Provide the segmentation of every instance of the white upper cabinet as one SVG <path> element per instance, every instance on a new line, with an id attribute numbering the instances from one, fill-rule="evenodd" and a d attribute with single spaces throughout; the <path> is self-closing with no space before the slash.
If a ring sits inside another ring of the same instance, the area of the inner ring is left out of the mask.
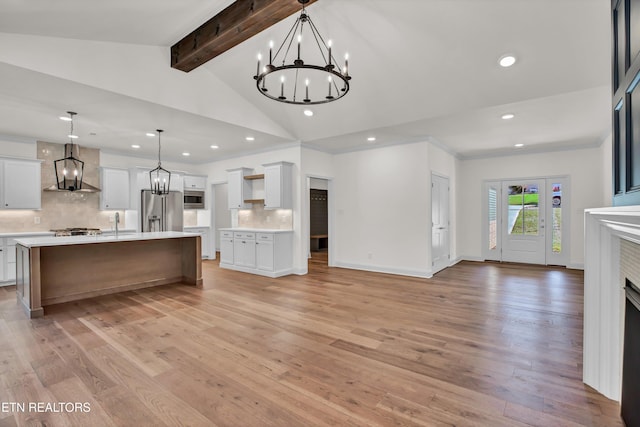
<path id="1" fill-rule="evenodd" d="M 292 201 L 292 172 L 293 164 L 286 162 L 277 162 L 279 163 L 264 164 L 264 187 L 265 201 L 264 205 L 265 209 L 291 209 L 293 204 Z"/>
<path id="2" fill-rule="evenodd" d="M 130 178 L 129 171 L 124 169 L 102 168 L 100 170 L 101 179 L 100 210 L 124 210 L 130 208 Z"/>
<path id="3" fill-rule="evenodd" d="M 0 160 L 3 179 L 0 197 L 2 200 L 0 207 L 7 209 L 41 209 L 41 161 L 5 159 L 6 160 Z"/>
<path id="4" fill-rule="evenodd" d="M 236 169 L 228 170 L 228 209 L 247 209 L 251 207 L 251 203 L 245 203 L 244 200 L 251 197 L 251 192 L 252 190 L 250 182 L 244 179 L 245 175 L 250 175 L 252 169 L 244 168 L 240 168 Z"/>
<path id="5" fill-rule="evenodd" d="M 184 185 L 184 190 L 205 190 L 207 177 L 205 176 L 185 175 L 183 179 Z"/>

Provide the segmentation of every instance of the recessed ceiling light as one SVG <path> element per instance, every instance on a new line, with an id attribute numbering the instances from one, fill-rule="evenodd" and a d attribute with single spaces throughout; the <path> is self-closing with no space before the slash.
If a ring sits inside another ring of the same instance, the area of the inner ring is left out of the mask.
<path id="1" fill-rule="evenodd" d="M 73 139 L 77 139 L 79 137 L 76 135 L 68 135 L 69 138 Z"/>
<path id="2" fill-rule="evenodd" d="M 500 117 L 504 120 L 509 120 L 514 118 L 515 116 L 515 115 L 511 113 L 506 113 L 508 114 L 504 114 Z"/>
<path id="3" fill-rule="evenodd" d="M 183 152 L 182 155 L 186 157 L 191 155 L 190 154 L 189 152 L 188 152 Z"/>
<path id="4" fill-rule="evenodd" d="M 509 55 L 504 55 L 500 57 L 499 62 L 500 66 L 505 67 L 509 67 L 513 66 L 516 62 L 516 57 L 512 55 L 508 54 Z"/>
<path id="5" fill-rule="evenodd" d="M 255 141 L 255 137 L 249 136 L 245 138 L 247 142 L 248 141 L 250 142 Z"/>
<path id="6" fill-rule="evenodd" d="M 67 121 L 68 122 L 73 120 L 69 117 L 64 116 L 60 116 L 59 119 L 63 121 Z"/>
<path id="7" fill-rule="evenodd" d="M 519 144 L 515 144 L 514 147 L 519 148 L 525 147 L 524 146 L 524 144 L 522 143 L 517 143 Z"/>
<path id="8" fill-rule="evenodd" d="M 154 133 L 148 132 L 146 134 L 147 137 L 155 137 L 156 135 Z"/>
<path id="9" fill-rule="evenodd" d="M 375 142 L 376 141 L 376 137 L 369 137 L 368 136 L 367 141 L 371 142 Z"/>
<path id="10" fill-rule="evenodd" d="M 217 145 L 211 145 L 210 148 L 215 150 L 219 148 L 219 146 Z"/>
<path id="11" fill-rule="evenodd" d="M 134 144 L 130 146 L 132 147 L 130 148 L 139 149 L 140 147 L 140 145 Z"/>
<path id="12" fill-rule="evenodd" d="M 304 115 L 308 117 L 310 117 L 314 115 L 314 112 L 312 110 L 306 109 L 304 111 Z"/>

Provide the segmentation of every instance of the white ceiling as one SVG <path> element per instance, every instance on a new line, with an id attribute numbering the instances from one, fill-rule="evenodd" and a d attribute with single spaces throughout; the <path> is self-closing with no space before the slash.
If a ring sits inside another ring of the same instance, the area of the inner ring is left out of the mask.
<path id="1" fill-rule="evenodd" d="M 289 18 L 187 74 L 169 68 L 169 46 L 228 5 L 231 0 L 152 0 L 95 2 L 83 0 L 32 1 L 0 0 L 0 115 L 0 134 L 65 143 L 68 125 L 56 118 L 69 109 L 76 109 L 79 144 L 134 156 L 155 157 L 157 140 L 143 136 L 147 131 L 163 127 L 163 158 L 190 163 L 203 163 L 248 152 L 264 150 L 298 141 L 328 152 L 342 152 L 382 145 L 431 140 L 463 158 L 511 153 L 516 143 L 526 144 L 521 150 L 553 150 L 561 147 L 596 146 L 610 133 L 610 51 L 609 0 L 320 0 L 307 9 L 324 37 L 333 39 L 336 58 L 350 53 L 351 92 L 338 102 L 313 107 L 314 118 L 303 117 L 301 107 L 277 103 L 258 94 L 253 77 L 257 52 L 265 52 L 269 40 L 282 40 L 295 17 Z M 519 61 L 509 69 L 499 67 L 496 60 L 505 53 L 514 53 Z M 507 122 L 499 117 L 506 112 L 517 115 Z M 366 141 L 369 135 L 377 138 L 375 145 Z M 245 142 L 245 136 L 255 136 L 255 142 Z M 131 149 L 131 143 L 143 146 L 138 150 Z M 188 159 L 181 155 L 184 150 L 192 154 Z"/>

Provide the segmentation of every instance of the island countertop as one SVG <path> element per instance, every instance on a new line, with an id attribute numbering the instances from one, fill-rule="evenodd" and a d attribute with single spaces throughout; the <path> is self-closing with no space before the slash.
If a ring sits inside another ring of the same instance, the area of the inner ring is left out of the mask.
<path id="1" fill-rule="evenodd" d="M 76 245 L 89 244 L 118 242 L 131 241 L 138 241 L 194 237 L 194 233 L 184 232 L 178 232 L 169 231 L 165 232 L 153 232 L 131 233 L 123 234 L 118 236 L 112 235 L 80 236 L 63 236 L 59 237 L 49 236 L 43 236 L 23 238 L 16 239 L 16 243 L 28 248 Z"/>

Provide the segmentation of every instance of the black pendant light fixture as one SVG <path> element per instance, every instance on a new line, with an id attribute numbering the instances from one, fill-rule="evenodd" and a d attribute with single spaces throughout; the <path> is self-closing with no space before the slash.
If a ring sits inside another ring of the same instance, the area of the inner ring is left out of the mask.
<path id="1" fill-rule="evenodd" d="M 277 51 L 273 54 L 274 42 L 270 43 L 268 63 L 261 68 L 262 54 L 258 55 L 257 73 L 254 77 L 259 92 L 273 100 L 290 104 L 309 105 L 326 103 L 338 100 L 348 93 L 350 77 L 348 70 L 348 55 L 345 55 L 344 65 L 341 69 L 332 54 L 332 41 L 324 41 L 304 7 L 310 0 L 298 0 L 302 7 L 302 11 Z M 295 40 L 296 48 L 291 52 Z M 303 57 L 307 58 L 308 62 L 303 61 Z M 307 35 L 303 34 L 307 28 Z M 317 65 L 311 62 L 316 61 Z"/>
<path id="2" fill-rule="evenodd" d="M 161 164 L 161 133 L 164 131 L 161 129 L 157 129 L 158 135 L 158 163 L 157 167 L 149 172 L 151 189 L 153 194 L 162 195 L 169 193 L 170 189 L 171 172 L 163 168 Z"/>
<path id="3" fill-rule="evenodd" d="M 69 117 L 64 119 L 70 123 L 69 143 L 64 145 L 65 157 L 54 162 L 54 166 L 58 190 L 76 191 L 82 189 L 84 162 L 74 156 L 74 147 L 78 153 L 78 146 L 72 142 L 79 137 L 74 134 L 73 119 L 77 112 L 68 111 Z"/>

